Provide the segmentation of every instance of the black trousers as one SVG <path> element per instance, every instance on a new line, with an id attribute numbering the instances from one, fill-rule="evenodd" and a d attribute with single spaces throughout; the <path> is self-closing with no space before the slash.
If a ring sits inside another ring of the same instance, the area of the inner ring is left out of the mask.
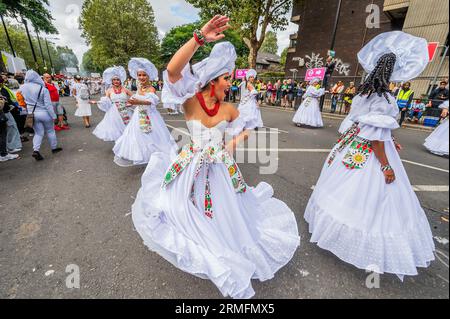
<path id="1" fill-rule="evenodd" d="M 0 120 L 0 156 L 5 156 L 8 154 L 7 149 L 7 123 L 5 122 L 1 122 Z"/>
<path id="2" fill-rule="evenodd" d="M 406 115 L 408 111 L 407 110 L 405 111 L 401 111 L 401 115 L 399 123 L 399 124 L 401 127 L 406 117 Z"/>

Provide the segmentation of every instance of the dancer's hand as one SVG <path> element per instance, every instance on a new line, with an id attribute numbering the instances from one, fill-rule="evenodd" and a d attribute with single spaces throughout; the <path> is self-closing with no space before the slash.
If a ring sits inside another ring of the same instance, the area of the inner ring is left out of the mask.
<path id="1" fill-rule="evenodd" d="M 394 142 L 395 146 L 397 151 L 399 152 L 403 150 L 403 146 L 400 144 L 396 142 Z"/>
<path id="2" fill-rule="evenodd" d="M 231 27 L 228 23 L 230 20 L 227 16 L 217 15 L 209 21 L 201 30 L 202 34 L 204 37 L 206 42 L 208 42 L 208 43 L 217 41 L 222 39 L 226 36 L 222 33 Z"/>
<path id="3" fill-rule="evenodd" d="M 383 172 L 385 177 L 385 180 L 387 184 L 392 184 L 395 180 L 396 179 L 395 172 L 393 170 L 390 170 Z"/>

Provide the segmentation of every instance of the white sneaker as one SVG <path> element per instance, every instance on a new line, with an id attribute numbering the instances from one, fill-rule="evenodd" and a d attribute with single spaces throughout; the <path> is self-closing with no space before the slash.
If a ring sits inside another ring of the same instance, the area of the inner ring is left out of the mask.
<path id="1" fill-rule="evenodd" d="M 9 153 L 16 153 L 22 151 L 22 149 L 20 148 L 16 148 L 18 149 L 9 150 Z"/>
<path id="2" fill-rule="evenodd" d="M 19 158 L 19 155 L 13 154 L 7 154 L 7 155 L 2 157 L 1 155 L 0 158 L 0 162 L 5 162 L 9 160 L 13 160 Z"/>

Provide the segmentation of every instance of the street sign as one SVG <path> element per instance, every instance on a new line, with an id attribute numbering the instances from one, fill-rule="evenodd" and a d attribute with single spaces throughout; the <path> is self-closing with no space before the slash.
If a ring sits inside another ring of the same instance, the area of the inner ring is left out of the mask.
<path id="1" fill-rule="evenodd" d="M 323 80 L 325 76 L 326 72 L 326 68 L 314 68 L 312 69 L 308 69 L 306 72 L 305 77 L 305 81 L 310 81 L 316 78 L 318 78 L 321 80 Z"/>
<path id="2" fill-rule="evenodd" d="M 248 71 L 248 69 L 238 69 L 236 70 L 236 74 L 235 78 L 238 79 L 243 79 L 245 78 Z"/>
<path id="3" fill-rule="evenodd" d="M 430 62 L 432 62 L 434 60 L 436 53 L 438 50 L 439 46 L 439 42 L 432 42 L 428 43 L 429 61 Z"/>

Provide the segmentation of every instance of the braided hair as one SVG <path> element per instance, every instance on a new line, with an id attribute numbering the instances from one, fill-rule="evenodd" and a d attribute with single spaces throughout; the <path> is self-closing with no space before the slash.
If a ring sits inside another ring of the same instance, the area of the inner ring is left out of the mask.
<path id="1" fill-rule="evenodd" d="M 389 91 L 390 78 L 393 72 L 396 59 L 396 55 L 393 53 L 388 53 L 380 57 L 377 63 L 375 68 L 366 79 L 363 84 L 359 86 L 358 93 L 360 95 L 368 95 L 367 98 L 368 98 L 374 93 L 378 94 L 379 97 L 384 96 L 390 104 L 388 93 L 391 94 L 390 89 Z"/>

